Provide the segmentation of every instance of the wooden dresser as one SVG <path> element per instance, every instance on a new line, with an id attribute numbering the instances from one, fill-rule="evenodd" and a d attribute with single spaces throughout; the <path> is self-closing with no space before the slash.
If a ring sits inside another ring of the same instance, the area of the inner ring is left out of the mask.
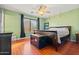
<path id="1" fill-rule="evenodd" d="M 79 33 L 76 33 L 76 43 L 79 43 Z"/>
<path id="2" fill-rule="evenodd" d="M 0 33 L 0 55 L 11 55 L 11 42 L 12 32 L 10 33 Z"/>

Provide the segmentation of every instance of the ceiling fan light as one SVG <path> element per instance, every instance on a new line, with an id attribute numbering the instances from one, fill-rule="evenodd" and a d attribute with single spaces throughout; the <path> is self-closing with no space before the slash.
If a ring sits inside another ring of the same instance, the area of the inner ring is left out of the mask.
<path id="1" fill-rule="evenodd" d="M 38 14 L 43 15 L 44 13 L 45 12 L 39 11 L 38 10 Z"/>
<path id="2" fill-rule="evenodd" d="M 41 5 L 39 9 L 38 10 L 38 14 L 43 15 L 44 15 L 45 12 L 46 14 L 47 8 L 45 5 Z"/>

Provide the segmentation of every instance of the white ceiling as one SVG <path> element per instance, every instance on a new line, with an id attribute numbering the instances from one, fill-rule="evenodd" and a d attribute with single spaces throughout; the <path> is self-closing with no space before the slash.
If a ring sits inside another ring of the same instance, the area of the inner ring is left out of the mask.
<path id="1" fill-rule="evenodd" d="M 26 14 L 33 15 L 34 16 L 45 17 L 45 18 L 49 16 L 58 14 L 64 12 L 74 9 L 79 8 L 79 4 L 46 4 L 47 8 L 47 12 L 42 16 L 41 16 L 37 13 L 38 7 L 39 9 L 40 4 L 1 4 L 0 7 L 3 8 L 14 11 Z"/>

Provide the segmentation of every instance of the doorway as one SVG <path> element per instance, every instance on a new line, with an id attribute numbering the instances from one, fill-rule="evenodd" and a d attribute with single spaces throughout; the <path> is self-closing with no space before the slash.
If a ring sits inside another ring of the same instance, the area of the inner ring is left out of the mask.
<path id="1" fill-rule="evenodd" d="M 35 31 L 33 30 L 38 30 L 38 23 L 36 19 L 34 19 L 24 18 L 24 28 L 26 36 L 27 37 L 31 36 L 29 35 L 31 34 Z"/>

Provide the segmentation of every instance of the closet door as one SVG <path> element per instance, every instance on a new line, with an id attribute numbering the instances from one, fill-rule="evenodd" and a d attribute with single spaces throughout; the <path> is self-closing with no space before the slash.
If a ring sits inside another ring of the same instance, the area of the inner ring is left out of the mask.
<path id="1" fill-rule="evenodd" d="M 27 37 L 30 35 L 31 30 L 30 19 L 26 19 L 25 17 L 24 22 L 24 27 L 25 33 Z"/>
<path id="2" fill-rule="evenodd" d="M 33 33 L 35 32 L 33 31 L 38 29 L 38 24 L 37 20 L 34 20 L 25 18 L 24 21 L 24 29 L 27 37 L 29 37 L 31 33 Z"/>
<path id="3" fill-rule="evenodd" d="M 38 30 L 38 24 L 37 20 L 31 20 L 31 33 L 35 32 L 34 31 L 34 30 Z"/>

